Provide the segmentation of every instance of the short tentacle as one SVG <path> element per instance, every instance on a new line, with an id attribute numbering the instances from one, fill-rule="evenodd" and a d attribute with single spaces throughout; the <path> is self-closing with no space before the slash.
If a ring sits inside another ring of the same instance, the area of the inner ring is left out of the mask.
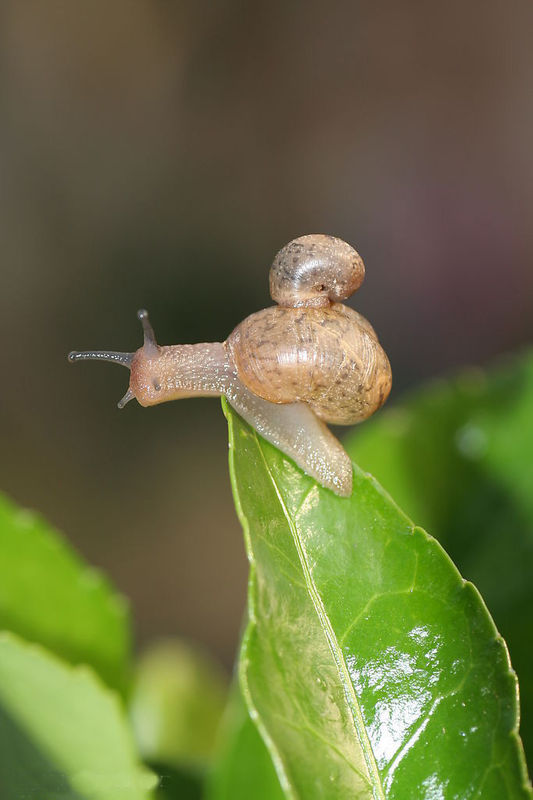
<path id="1" fill-rule="evenodd" d="M 135 394 L 133 392 L 129 387 L 127 391 L 125 394 L 117 404 L 118 409 L 123 409 L 126 404 L 131 400 L 135 398 Z"/>

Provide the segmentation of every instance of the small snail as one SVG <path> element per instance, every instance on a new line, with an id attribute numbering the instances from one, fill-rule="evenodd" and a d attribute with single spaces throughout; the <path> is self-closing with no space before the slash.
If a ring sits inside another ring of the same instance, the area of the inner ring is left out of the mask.
<path id="1" fill-rule="evenodd" d="M 391 387 L 390 365 L 371 325 L 364 317 L 340 302 L 357 290 L 364 279 L 364 264 L 357 252 L 341 239 L 325 235 L 307 235 L 291 241 L 276 255 L 270 271 L 270 294 L 277 305 L 252 314 L 237 326 L 225 342 L 188 345 L 158 346 L 146 310 L 137 312 L 144 331 L 144 345 L 135 353 L 100 351 L 70 352 L 69 360 L 101 359 L 124 365 L 131 370 L 129 389 L 118 405 L 122 409 L 134 396 L 143 407 L 192 396 L 225 396 L 232 407 L 265 438 L 289 456 L 307 473 L 340 496 L 349 496 L 352 488 L 352 466 L 347 453 L 324 423 L 345 425 L 357 423 L 367 418 L 385 402 Z"/>

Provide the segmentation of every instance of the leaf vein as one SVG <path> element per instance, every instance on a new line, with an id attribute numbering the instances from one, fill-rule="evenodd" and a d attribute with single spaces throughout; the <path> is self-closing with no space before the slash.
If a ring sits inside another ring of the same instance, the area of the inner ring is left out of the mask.
<path id="1" fill-rule="evenodd" d="M 373 751 L 367 735 L 361 710 L 343 655 L 317 588 L 314 582 L 307 559 L 304 545 L 299 535 L 297 527 L 284 501 L 279 488 L 265 457 L 258 435 L 254 432 L 255 440 L 267 473 L 271 481 L 287 523 L 292 533 L 304 575 L 306 585 L 338 669 L 346 700 L 352 712 L 352 720 L 357 733 L 369 774 L 373 780 L 372 790 L 376 800 L 385 800 L 385 796 Z"/>

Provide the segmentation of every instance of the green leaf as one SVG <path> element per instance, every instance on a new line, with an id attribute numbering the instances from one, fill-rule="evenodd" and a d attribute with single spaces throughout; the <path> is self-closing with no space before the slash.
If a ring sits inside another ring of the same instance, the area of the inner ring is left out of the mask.
<path id="1" fill-rule="evenodd" d="M 225 703 L 227 694 L 226 681 L 221 671 L 212 661 L 195 649 L 178 640 L 166 640 L 155 644 L 141 656 L 138 666 L 131 701 L 131 715 L 136 736 L 141 753 L 146 760 L 180 767 L 187 766 L 194 769 L 203 767 L 212 754 L 217 730 Z"/>
<path id="2" fill-rule="evenodd" d="M 274 768 L 271 757 L 258 731 L 256 725 L 252 722 L 238 686 L 234 686 L 224 716 L 219 735 L 219 746 L 208 781 L 204 800 L 281 800 L 285 797 Z"/>
<path id="3" fill-rule="evenodd" d="M 123 598 L 115 593 L 105 578 L 97 571 L 86 566 L 65 541 L 37 515 L 17 508 L 0 494 L 0 628 L 12 631 L 27 639 L 40 643 L 71 663 L 86 663 L 91 665 L 109 685 L 124 689 L 129 668 L 130 640 L 127 607 Z"/>
<path id="4" fill-rule="evenodd" d="M 241 683 L 246 702 L 268 746 L 287 798 L 322 798 L 462 798 L 531 798 L 517 727 L 517 687 L 504 644 L 475 588 L 464 581 L 438 543 L 412 524 L 374 480 L 354 466 L 353 497 L 344 500 L 321 488 L 224 405 L 230 428 L 230 470 L 237 509 L 243 525 L 251 569 L 249 600 L 250 622 L 243 641 L 240 665 Z"/>
<path id="5" fill-rule="evenodd" d="M 374 474 L 407 512 L 435 535 L 447 550 L 464 575 L 478 587 L 509 647 L 512 663 L 519 677 L 522 711 L 521 732 L 528 761 L 533 764 L 533 672 L 531 668 L 531 647 L 533 604 L 533 355 L 530 351 L 490 372 L 470 371 L 452 380 L 438 382 L 405 398 L 401 404 L 377 415 L 348 440 L 347 449 L 360 465 Z"/>
<path id="6" fill-rule="evenodd" d="M 13 634 L 3 632 L 0 636 L 0 785 L 2 789 L 2 800 L 21 800 L 25 798 L 42 798 L 48 800 L 147 800 L 156 778 L 138 764 L 128 727 L 118 697 L 100 682 L 88 667 L 71 667 L 39 646 L 25 643 Z"/>

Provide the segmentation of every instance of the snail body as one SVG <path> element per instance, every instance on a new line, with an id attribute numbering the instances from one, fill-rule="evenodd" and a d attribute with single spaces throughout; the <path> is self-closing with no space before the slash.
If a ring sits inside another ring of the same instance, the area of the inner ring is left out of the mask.
<path id="1" fill-rule="evenodd" d="M 143 407 L 191 396 L 226 396 L 229 402 L 258 432 L 292 458 L 309 474 L 341 496 L 350 495 L 352 486 L 352 466 L 347 454 L 325 424 L 354 424 L 367 418 L 383 404 L 391 389 L 391 374 L 389 362 L 370 323 L 358 313 L 340 302 L 360 286 L 364 278 L 364 264 L 352 246 L 335 237 L 311 234 L 292 241 L 277 254 L 270 272 L 270 291 L 277 305 L 252 314 L 237 326 L 225 342 L 188 345 L 158 346 L 145 310 L 138 313 L 144 329 L 144 345 L 135 354 L 100 351 L 72 352 L 69 360 L 102 359 L 122 364 L 131 370 L 130 384 L 119 408 L 135 397 Z"/>

